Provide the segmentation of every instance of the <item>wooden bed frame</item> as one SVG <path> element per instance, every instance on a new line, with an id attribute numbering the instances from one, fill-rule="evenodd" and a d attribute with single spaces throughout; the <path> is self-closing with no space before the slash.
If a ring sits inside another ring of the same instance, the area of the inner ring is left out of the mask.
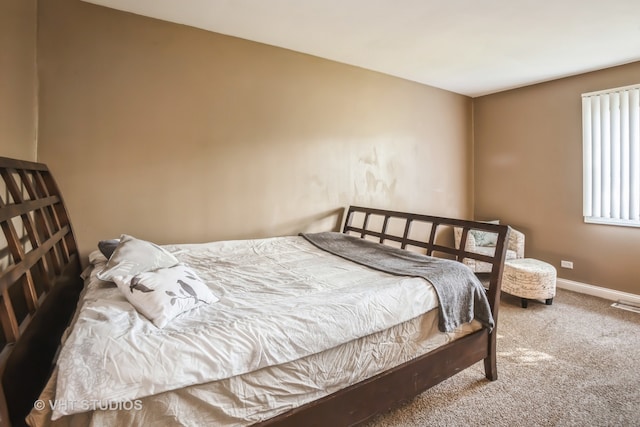
<path id="1" fill-rule="evenodd" d="M 80 261 L 76 241 L 61 194 L 46 164 L 0 158 L 0 223 L 5 237 L 0 242 L 0 261 L 2 268 L 0 275 L 0 346 L 0 426 L 24 425 L 24 418 L 32 408 L 52 371 L 62 335 L 74 312 L 83 284 Z M 357 424 L 412 398 L 421 392 L 483 359 L 486 377 L 491 380 L 497 379 L 496 360 L 496 328 L 492 332 L 482 329 L 381 374 L 259 424 L 263 426 L 345 426 Z M 508 226 L 352 206 L 348 211 L 343 232 L 402 248 L 421 251 L 427 254 L 458 259 L 471 258 L 492 264 L 487 293 L 494 320 L 497 324 L 501 279 L 509 230 Z M 464 251 L 467 235 L 472 229 L 493 232 L 498 236 L 495 255 L 491 257 Z M 463 228 L 460 247 L 456 249 L 452 236 L 452 227 Z M 416 229 L 424 234 L 416 238 Z M 451 239 L 442 238 L 446 233 Z"/>

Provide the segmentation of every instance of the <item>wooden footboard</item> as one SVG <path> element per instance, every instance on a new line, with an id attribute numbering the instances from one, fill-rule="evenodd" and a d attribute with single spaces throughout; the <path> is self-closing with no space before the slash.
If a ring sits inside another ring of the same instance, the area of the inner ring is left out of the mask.
<path id="1" fill-rule="evenodd" d="M 0 277 L 0 321 L 2 325 L 0 333 L 0 426 L 24 425 L 24 418 L 31 409 L 50 375 L 54 356 L 59 346 L 61 337 L 75 308 L 82 285 L 79 255 L 69 218 L 59 191 L 47 167 L 41 164 L 4 158 L 0 158 L 0 222 L 3 232 L 0 249 L 0 262 L 2 266 Z"/>
<path id="2" fill-rule="evenodd" d="M 392 211 L 355 206 L 351 206 L 348 211 L 343 229 L 344 233 L 358 235 L 363 238 L 404 249 L 425 253 L 426 255 L 454 259 L 461 262 L 466 258 L 482 261 L 491 265 L 491 270 L 488 276 L 488 283 L 487 294 L 494 319 L 497 322 L 501 282 L 509 232 L 509 226 L 488 223 Z M 473 231 L 480 231 L 496 234 L 496 248 L 493 256 L 465 251 L 468 234 Z M 453 236 L 453 228 L 462 229 L 460 245 L 456 246 Z"/>

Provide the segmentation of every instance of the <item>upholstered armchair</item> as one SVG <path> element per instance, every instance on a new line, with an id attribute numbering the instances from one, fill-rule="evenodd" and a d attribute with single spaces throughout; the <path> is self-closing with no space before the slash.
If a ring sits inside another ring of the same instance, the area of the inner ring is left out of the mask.
<path id="1" fill-rule="evenodd" d="M 495 251 L 495 241 L 491 238 L 493 233 L 488 233 L 477 230 L 472 230 L 467 234 L 466 251 L 492 256 Z M 525 241 L 525 237 L 523 233 L 512 228 L 510 228 L 509 238 L 507 244 L 506 260 L 524 258 Z M 468 266 L 476 273 L 490 272 L 492 268 L 490 264 L 472 259 L 464 259 L 463 263 Z M 454 230 L 454 235 L 456 247 L 460 247 L 462 235 L 462 228 L 455 227 Z"/>

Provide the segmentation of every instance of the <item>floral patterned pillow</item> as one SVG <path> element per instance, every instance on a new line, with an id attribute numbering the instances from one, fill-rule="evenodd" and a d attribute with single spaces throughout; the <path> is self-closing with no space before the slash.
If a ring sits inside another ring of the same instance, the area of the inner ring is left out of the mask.
<path id="1" fill-rule="evenodd" d="M 114 280 L 119 289 L 123 292 L 126 298 L 136 309 L 140 313 L 150 320 L 159 328 L 163 328 L 173 319 L 183 313 L 205 304 L 211 304 L 219 300 L 190 267 L 181 264 L 172 267 L 158 269 L 154 271 L 143 272 L 132 276 L 115 276 Z"/>
<path id="2" fill-rule="evenodd" d="M 498 237 L 497 233 L 490 232 L 477 230 L 470 230 L 470 232 L 473 236 L 475 240 L 476 245 L 479 246 L 491 247 L 495 247 L 497 243 L 497 237 Z M 491 221 L 483 221 L 491 224 L 499 224 L 499 220 L 495 220 Z"/>
<path id="3" fill-rule="evenodd" d="M 151 271 L 161 268 L 165 268 L 177 265 L 179 261 L 176 257 L 161 247 L 151 242 L 135 238 L 124 233 L 120 238 L 117 246 L 110 257 L 104 270 L 97 274 L 98 278 L 105 281 L 113 281 L 116 276 L 132 276 L 142 272 Z"/>

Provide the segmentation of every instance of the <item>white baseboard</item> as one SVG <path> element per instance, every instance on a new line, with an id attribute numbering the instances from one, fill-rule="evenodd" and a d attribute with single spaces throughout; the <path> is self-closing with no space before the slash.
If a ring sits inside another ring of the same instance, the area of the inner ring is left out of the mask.
<path id="1" fill-rule="evenodd" d="M 599 297 L 613 301 L 620 301 L 629 302 L 640 306 L 640 295 L 624 292 L 606 288 L 591 285 L 566 279 L 557 278 L 556 284 L 558 288 L 560 288 L 572 291 Z"/>

